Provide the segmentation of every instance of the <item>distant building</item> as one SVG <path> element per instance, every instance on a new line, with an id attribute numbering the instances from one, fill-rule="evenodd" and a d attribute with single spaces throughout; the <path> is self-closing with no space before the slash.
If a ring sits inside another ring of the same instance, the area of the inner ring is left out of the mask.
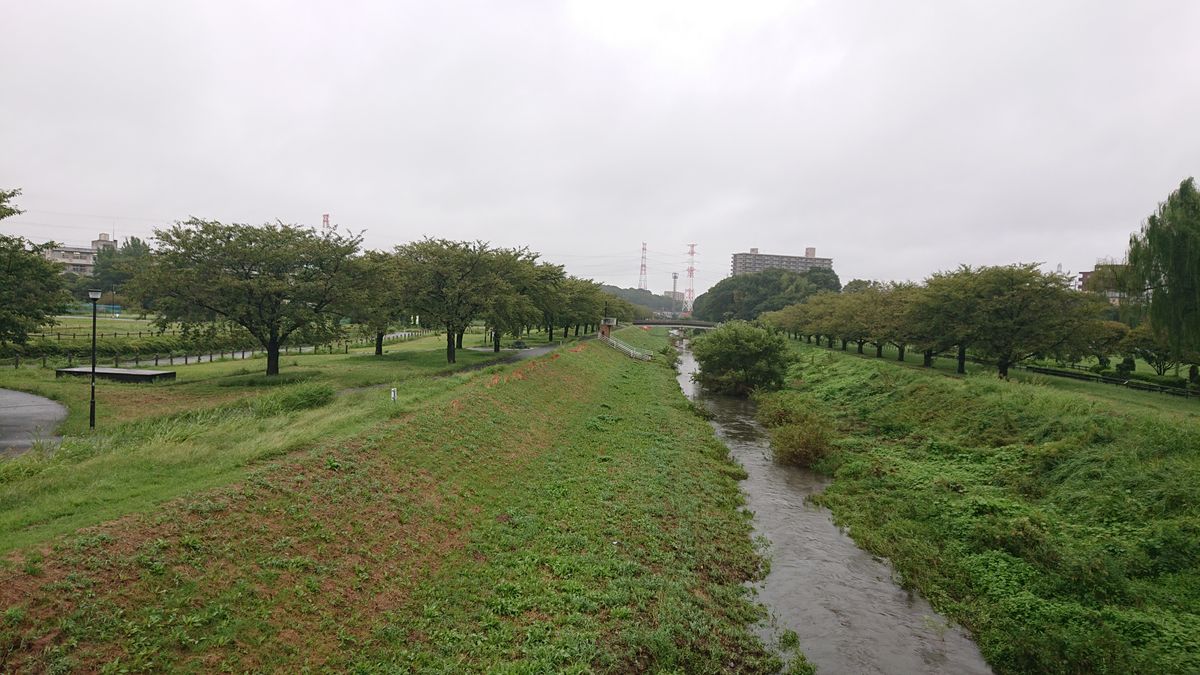
<path id="1" fill-rule="evenodd" d="M 89 276 L 93 274 L 97 255 L 100 250 L 117 248 L 116 241 L 110 239 L 108 233 L 100 233 L 97 239 L 92 241 L 90 247 L 74 246 L 57 246 L 46 251 L 44 255 L 48 259 L 63 266 L 63 272 L 68 272 Z"/>
<path id="2" fill-rule="evenodd" d="M 1109 303 L 1113 305 L 1120 305 L 1127 296 L 1121 289 L 1121 277 L 1125 272 L 1126 266 L 1118 263 L 1100 261 L 1093 270 L 1080 272 L 1078 280 L 1078 290 L 1096 292 L 1105 296 Z"/>
<path id="3" fill-rule="evenodd" d="M 662 296 L 677 302 L 683 302 L 686 296 L 685 292 L 675 291 L 663 291 Z"/>
<path id="4" fill-rule="evenodd" d="M 760 253 L 758 248 L 751 248 L 748 253 L 733 253 L 731 271 L 733 276 L 758 272 L 768 269 L 782 269 L 800 273 L 815 269 L 832 269 L 832 258 L 818 258 L 814 247 L 807 247 L 804 256 L 765 254 Z"/>

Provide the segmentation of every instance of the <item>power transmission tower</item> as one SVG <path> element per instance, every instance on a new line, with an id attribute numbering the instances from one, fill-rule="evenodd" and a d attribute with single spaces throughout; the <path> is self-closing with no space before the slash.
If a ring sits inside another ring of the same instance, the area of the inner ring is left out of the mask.
<path id="1" fill-rule="evenodd" d="M 648 290 L 647 267 L 647 246 L 646 242 L 642 242 L 641 252 L 640 271 L 639 284 L 638 288 L 644 290 Z"/>

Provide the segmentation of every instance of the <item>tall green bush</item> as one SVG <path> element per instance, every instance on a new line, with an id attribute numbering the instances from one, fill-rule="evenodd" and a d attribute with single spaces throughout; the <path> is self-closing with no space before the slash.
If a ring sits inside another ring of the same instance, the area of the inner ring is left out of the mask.
<path id="1" fill-rule="evenodd" d="M 792 356 L 784 336 L 753 325 L 744 321 L 733 321 L 724 324 L 694 342 L 693 352 L 702 370 L 694 378 L 704 386 L 714 391 L 744 397 L 756 389 L 773 390 L 782 387 Z"/>

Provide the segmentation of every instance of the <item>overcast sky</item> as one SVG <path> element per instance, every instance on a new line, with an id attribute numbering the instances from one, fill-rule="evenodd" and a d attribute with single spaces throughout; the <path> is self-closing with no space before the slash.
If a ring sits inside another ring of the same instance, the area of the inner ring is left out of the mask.
<path id="1" fill-rule="evenodd" d="M 840 278 L 915 279 L 958 265 L 1036 261 L 1074 271 L 1089 269 L 1098 257 L 1123 255 L 1129 235 L 1181 180 L 1200 171 L 1200 1 L 823 1 L 369 2 L 72 2 L 0 0 L 0 189 L 22 188 L 25 214 L 0 222 L 0 232 L 84 244 L 101 231 L 148 237 L 154 228 L 194 216 L 231 222 L 320 224 L 321 215 L 364 234 L 367 247 L 385 248 L 427 235 L 531 247 L 576 275 L 636 287 L 641 243 L 648 242 L 650 289 L 670 289 L 670 272 L 685 270 L 687 243 L 697 243 L 696 294 L 728 275 L 731 253 L 757 247 L 763 252 L 831 256 Z"/>

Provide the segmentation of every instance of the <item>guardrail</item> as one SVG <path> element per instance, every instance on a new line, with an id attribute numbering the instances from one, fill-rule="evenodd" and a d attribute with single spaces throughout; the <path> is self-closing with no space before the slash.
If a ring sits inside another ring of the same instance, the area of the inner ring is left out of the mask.
<path id="1" fill-rule="evenodd" d="M 614 348 L 632 358 L 648 361 L 653 359 L 653 355 L 649 353 L 637 349 L 619 340 L 603 335 L 597 336 L 601 342 Z"/>

